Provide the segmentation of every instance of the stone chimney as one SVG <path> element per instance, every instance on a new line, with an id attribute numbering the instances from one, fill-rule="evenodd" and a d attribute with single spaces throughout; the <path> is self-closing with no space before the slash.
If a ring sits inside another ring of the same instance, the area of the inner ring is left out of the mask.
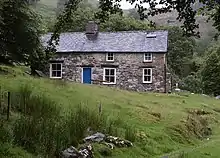
<path id="1" fill-rule="evenodd" d="M 89 21 L 86 26 L 86 33 L 85 33 L 87 37 L 89 40 L 93 40 L 97 39 L 99 31 L 99 27 L 97 23 L 93 21 Z"/>

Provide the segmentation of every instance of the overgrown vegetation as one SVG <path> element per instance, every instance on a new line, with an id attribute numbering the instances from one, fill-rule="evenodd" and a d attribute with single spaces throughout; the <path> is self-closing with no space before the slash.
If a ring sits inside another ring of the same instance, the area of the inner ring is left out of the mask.
<path id="1" fill-rule="evenodd" d="M 1 92 L 11 91 L 11 106 L 10 120 L 6 122 L 6 113 L 1 114 L 0 143 L 7 151 L 1 149 L 0 157 L 10 157 L 10 155 L 21 155 L 21 157 L 46 156 L 58 155 L 60 151 L 72 145 L 79 146 L 82 142 L 82 138 L 95 132 L 102 132 L 110 135 L 117 136 L 130 140 L 134 143 L 134 147 L 127 149 L 117 149 L 111 150 L 102 144 L 93 144 L 96 158 L 103 156 L 122 157 L 132 158 L 137 157 L 151 157 L 163 155 L 182 148 L 188 146 L 199 144 L 207 137 L 218 136 L 218 130 L 216 122 L 212 121 L 213 117 L 216 119 L 220 118 L 220 114 L 215 112 L 218 107 L 218 101 L 208 97 L 196 95 L 184 94 L 178 95 L 172 94 L 168 95 L 164 94 L 150 94 L 130 92 L 108 88 L 76 84 L 60 81 L 55 81 L 44 79 L 35 79 L 27 76 L 23 76 L 22 71 L 8 67 L 3 67 L 3 69 L 9 73 L 0 76 Z M 7 99 L 0 101 L 6 103 L 1 106 L 7 106 Z M 211 109 L 202 106 L 207 103 Z M 100 103 L 102 108 L 101 113 L 99 109 Z M 189 108 L 195 109 L 189 111 Z"/>
<path id="2" fill-rule="evenodd" d="M 77 105 L 70 107 L 68 111 L 63 111 L 63 109 L 47 96 L 43 93 L 36 94 L 32 89 L 34 88 L 28 84 L 23 84 L 16 89 L 9 89 L 5 88 L 0 95 L 4 95 L 6 98 L 5 91 L 7 90 L 11 92 L 11 103 L 12 109 L 11 113 L 18 115 L 11 119 L 15 119 L 12 123 L 10 128 L 4 126 L 7 126 L 7 122 L 2 122 L 1 135 L 1 141 L 11 143 L 15 145 L 23 147 L 26 150 L 31 153 L 48 157 L 52 157 L 58 155 L 64 149 L 70 145 L 77 146 L 81 143 L 83 138 L 89 134 L 87 130 L 89 128 L 93 131 L 97 131 L 105 133 L 111 135 L 124 137 L 132 141 L 135 141 L 135 129 L 131 130 L 131 128 L 127 125 L 124 130 L 118 128 L 124 123 L 116 118 L 110 118 L 104 113 L 106 112 L 99 113 L 98 109 L 87 108 L 90 105 Z M 6 106 L 8 102 L 1 102 L 1 107 Z M 1 100 L 6 101 L 7 99 Z M 1 85 L 2 87 L 5 85 Z"/>

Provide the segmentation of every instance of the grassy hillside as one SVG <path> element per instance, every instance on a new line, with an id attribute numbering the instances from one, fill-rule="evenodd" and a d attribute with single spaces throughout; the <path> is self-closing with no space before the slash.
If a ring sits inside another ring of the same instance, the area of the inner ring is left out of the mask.
<path id="1" fill-rule="evenodd" d="M 135 137 L 133 141 L 135 147 L 129 148 L 118 148 L 114 150 L 111 157 L 118 158 L 133 158 L 160 157 L 170 154 L 172 158 L 179 156 L 183 151 L 188 152 L 188 156 L 193 158 L 198 157 L 202 158 L 209 157 L 214 157 L 219 154 L 217 146 L 220 145 L 220 129 L 218 125 L 220 117 L 219 111 L 219 101 L 210 97 L 201 95 L 184 93 L 176 94 L 139 93 L 126 91 L 113 88 L 109 88 L 101 86 L 90 85 L 86 85 L 75 83 L 70 83 L 62 81 L 55 81 L 47 79 L 33 78 L 23 73 L 24 70 L 1 66 L 0 85 L 1 88 L 12 92 L 24 92 L 25 87 L 32 87 L 28 90 L 32 91 L 33 95 L 37 95 L 54 102 L 57 108 L 59 107 L 59 115 L 55 115 L 60 120 L 65 119 L 70 111 L 76 109 L 79 104 L 83 104 L 91 110 L 98 111 L 99 104 L 101 103 L 103 111 L 107 117 L 115 122 L 114 127 L 119 132 L 113 132 L 118 136 L 126 138 L 123 132 L 129 126 Z M 8 125 L 15 126 L 14 122 L 19 118 L 16 111 L 11 114 L 11 120 Z M 207 126 L 210 127 L 213 133 L 211 136 L 204 136 L 202 132 Z M 205 110 L 208 114 L 203 113 L 198 115 L 192 114 L 196 109 L 201 111 Z M 9 146 L 9 151 L 19 151 L 24 149 L 16 147 Z M 96 157 L 102 157 L 98 151 L 95 147 Z M 21 157 L 30 157 L 25 151 Z M 0 158 L 3 152 L 0 149 Z M 205 120 L 209 120 L 207 124 L 205 122 Z M 28 148 L 27 152 L 32 152 Z M 12 104 L 17 102 L 15 99 Z M 9 74 L 5 73 L 9 70 Z M 63 146 L 69 146 L 67 144 Z"/>

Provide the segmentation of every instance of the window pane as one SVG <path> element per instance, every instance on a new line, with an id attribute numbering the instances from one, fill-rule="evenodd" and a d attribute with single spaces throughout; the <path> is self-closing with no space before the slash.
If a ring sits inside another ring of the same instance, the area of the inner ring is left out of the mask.
<path id="1" fill-rule="evenodd" d="M 115 77 L 110 77 L 110 82 L 114 82 Z"/>
<path id="2" fill-rule="evenodd" d="M 56 70 L 56 64 L 52 64 L 52 70 Z"/>
<path id="3" fill-rule="evenodd" d="M 144 75 L 147 75 L 147 70 L 149 69 L 144 69 Z"/>
<path id="4" fill-rule="evenodd" d="M 149 76 L 144 76 L 144 81 L 150 82 L 151 81 L 151 77 Z"/>
<path id="5" fill-rule="evenodd" d="M 57 75 L 56 71 L 52 71 L 52 77 L 56 77 L 56 73 Z"/>
<path id="6" fill-rule="evenodd" d="M 110 81 L 110 77 L 109 76 L 105 76 L 105 81 L 108 82 Z"/>
<path id="7" fill-rule="evenodd" d="M 116 71 L 114 69 L 110 69 L 110 75 L 114 75 L 114 71 Z"/>
<path id="8" fill-rule="evenodd" d="M 109 69 L 105 69 L 105 75 L 109 75 Z"/>
<path id="9" fill-rule="evenodd" d="M 109 55 L 108 60 L 113 60 L 113 58 L 114 57 L 110 56 Z"/>
<path id="10" fill-rule="evenodd" d="M 113 56 L 113 53 L 108 53 L 108 56 L 111 57 Z"/>
<path id="11" fill-rule="evenodd" d="M 57 64 L 57 70 L 61 70 L 61 64 Z"/>
<path id="12" fill-rule="evenodd" d="M 61 71 L 57 71 L 57 76 L 55 77 L 61 77 Z"/>
<path id="13" fill-rule="evenodd" d="M 145 53 L 145 60 L 152 60 L 151 55 L 153 54 L 149 53 Z"/>
<path id="14" fill-rule="evenodd" d="M 151 70 L 149 69 L 147 69 L 147 75 L 151 75 Z"/>
<path id="15" fill-rule="evenodd" d="M 114 56 L 113 53 L 107 53 L 107 60 L 114 60 Z"/>

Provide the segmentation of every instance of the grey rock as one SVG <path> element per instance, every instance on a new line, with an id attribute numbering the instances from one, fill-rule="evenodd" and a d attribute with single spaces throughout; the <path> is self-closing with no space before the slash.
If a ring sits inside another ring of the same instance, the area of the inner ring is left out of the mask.
<path id="1" fill-rule="evenodd" d="M 111 149 L 114 149 L 114 144 L 110 143 L 106 143 L 106 141 L 104 144 Z"/>
<path id="2" fill-rule="evenodd" d="M 82 147 L 78 150 L 74 147 L 72 146 L 62 152 L 61 157 L 62 158 L 93 158 L 92 150 L 92 146 L 89 144 L 90 145 L 86 145 Z"/>
<path id="3" fill-rule="evenodd" d="M 78 158 L 80 156 L 78 150 L 74 147 L 72 146 L 62 152 L 62 158 Z"/>
<path id="4" fill-rule="evenodd" d="M 104 140 L 105 136 L 104 134 L 100 133 L 96 133 L 83 139 L 84 142 L 100 142 Z"/>
<path id="5" fill-rule="evenodd" d="M 118 147 L 132 147 L 133 145 L 133 143 L 127 140 L 122 139 L 118 137 L 111 136 L 107 136 L 109 137 L 106 137 L 105 141 L 108 143 L 111 143 Z"/>
<path id="6" fill-rule="evenodd" d="M 220 95 L 219 95 L 214 98 L 219 99 L 220 99 Z"/>

